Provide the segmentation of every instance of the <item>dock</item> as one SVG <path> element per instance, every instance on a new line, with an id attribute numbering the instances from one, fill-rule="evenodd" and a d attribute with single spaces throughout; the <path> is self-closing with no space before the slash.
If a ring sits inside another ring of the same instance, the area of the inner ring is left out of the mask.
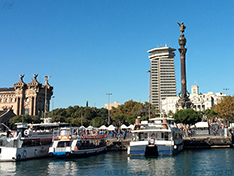
<path id="1" fill-rule="evenodd" d="M 109 139 L 105 142 L 107 142 L 107 151 L 126 151 L 130 143 L 131 139 L 123 139 L 119 140 L 115 139 Z"/>
<path id="2" fill-rule="evenodd" d="M 183 138 L 184 142 L 184 149 L 202 149 L 221 148 L 230 148 L 234 146 L 233 143 L 232 137 L 230 136 L 227 137 L 223 136 L 196 136 L 192 137 L 185 137 Z M 107 139 L 107 151 L 126 151 L 130 143 L 131 139 L 124 139 L 118 140 L 115 138 L 111 139 Z"/>
<path id="3" fill-rule="evenodd" d="M 231 136 L 226 137 L 224 136 L 196 136 L 192 137 L 185 137 L 183 138 L 184 142 L 184 149 L 201 149 L 218 148 L 228 148 L 233 147 L 233 143 L 232 138 Z"/>

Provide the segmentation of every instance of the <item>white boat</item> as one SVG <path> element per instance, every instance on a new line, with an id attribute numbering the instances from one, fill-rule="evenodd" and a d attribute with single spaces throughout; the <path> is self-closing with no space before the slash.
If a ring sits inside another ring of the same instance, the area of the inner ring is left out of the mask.
<path id="1" fill-rule="evenodd" d="M 178 129 L 176 125 L 172 125 L 170 122 L 174 120 L 173 118 L 167 118 L 169 117 L 165 118 L 154 118 L 149 120 L 151 121 L 144 121 L 140 122 L 140 120 L 136 118 L 136 124 L 134 125 L 134 129 L 131 131 L 133 136 L 132 140 L 128 148 L 128 155 L 171 155 L 176 153 L 182 150 L 183 148 L 183 143 L 182 132 Z"/>
<path id="2" fill-rule="evenodd" d="M 61 128 L 60 135 L 59 137 L 54 137 L 54 139 L 52 145 L 49 149 L 49 154 L 50 156 L 59 157 L 82 157 L 97 154 L 106 151 L 106 145 L 105 138 L 106 140 L 106 135 L 91 134 L 87 134 L 87 132 L 83 133 L 83 132 L 73 128 Z"/>
<path id="3" fill-rule="evenodd" d="M 32 124 L 20 123 L 16 123 L 17 127 L 17 130 L 15 131 L 10 130 L 7 126 L 3 124 L 7 130 L 6 134 L 3 133 L 0 137 L 0 161 L 17 161 L 37 158 L 44 157 L 48 156 L 48 152 L 49 148 L 50 147 L 52 142 L 53 134 L 52 130 L 55 128 L 60 126 L 60 123 L 48 123 Z"/>

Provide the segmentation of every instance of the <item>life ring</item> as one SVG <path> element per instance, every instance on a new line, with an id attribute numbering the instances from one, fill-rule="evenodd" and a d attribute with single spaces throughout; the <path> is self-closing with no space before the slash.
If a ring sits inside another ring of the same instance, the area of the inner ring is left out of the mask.
<path id="1" fill-rule="evenodd" d="M 71 154 L 68 152 L 67 151 L 65 155 L 68 156 Z"/>
<path id="2" fill-rule="evenodd" d="M 15 131 L 12 131 L 9 133 L 13 136 L 15 136 Z"/>
<path id="3" fill-rule="evenodd" d="M 78 148 L 79 147 L 75 146 L 75 150 L 78 150 Z"/>
<path id="4" fill-rule="evenodd" d="M 21 158 L 21 155 L 19 153 L 16 158 L 18 160 L 22 159 Z"/>

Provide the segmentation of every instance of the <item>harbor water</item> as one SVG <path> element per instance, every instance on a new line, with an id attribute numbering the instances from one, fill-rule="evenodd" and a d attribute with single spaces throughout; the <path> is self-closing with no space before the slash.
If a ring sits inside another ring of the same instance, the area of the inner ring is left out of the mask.
<path id="1" fill-rule="evenodd" d="M 0 163 L 0 175 L 19 176 L 37 176 L 41 175 L 45 176 L 54 175 L 52 176 L 61 175 L 65 176 L 74 175 L 99 175 L 103 176 L 116 175 L 166 175 L 213 175 L 211 176 L 220 175 L 234 175 L 234 149 L 229 148 L 227 149 L 219 149 L 197 150 L 185 150 L 174 156 L 165 156 L 143 157 L 128 157 L 126 151 L 120 152 L 118 151 L 101 154 L 84 158 L 72 159 L 59 159 L 47 158 L 32 160 L 17 162 L 4 162 Z"/>

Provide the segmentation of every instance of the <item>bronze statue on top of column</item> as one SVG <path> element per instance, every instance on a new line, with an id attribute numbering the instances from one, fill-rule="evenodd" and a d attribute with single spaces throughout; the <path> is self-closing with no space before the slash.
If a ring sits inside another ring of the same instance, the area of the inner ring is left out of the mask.
<path id="1" fill-rule="evenodd" d="M 178 49 L 180 53 L 181 67 L 181 92 L 179 94 L 180 97 L 178 102 L 177 107 L 179 109 L 185 109 L 190 108 L 192 104 L 189 98 L 189 95 L 187 91 L 186 84 L 186 70 L 185 57 L 187 49 L 185 47 L 186 43 L 186 39 L 183 34 L 186 27 L 183 22 L 182 23 L 178 23 L 178 24 L 180 28 L 180 33 L 181 31 L 180 37 L 178 41 L 180 46 L 180 48 Z"/>

